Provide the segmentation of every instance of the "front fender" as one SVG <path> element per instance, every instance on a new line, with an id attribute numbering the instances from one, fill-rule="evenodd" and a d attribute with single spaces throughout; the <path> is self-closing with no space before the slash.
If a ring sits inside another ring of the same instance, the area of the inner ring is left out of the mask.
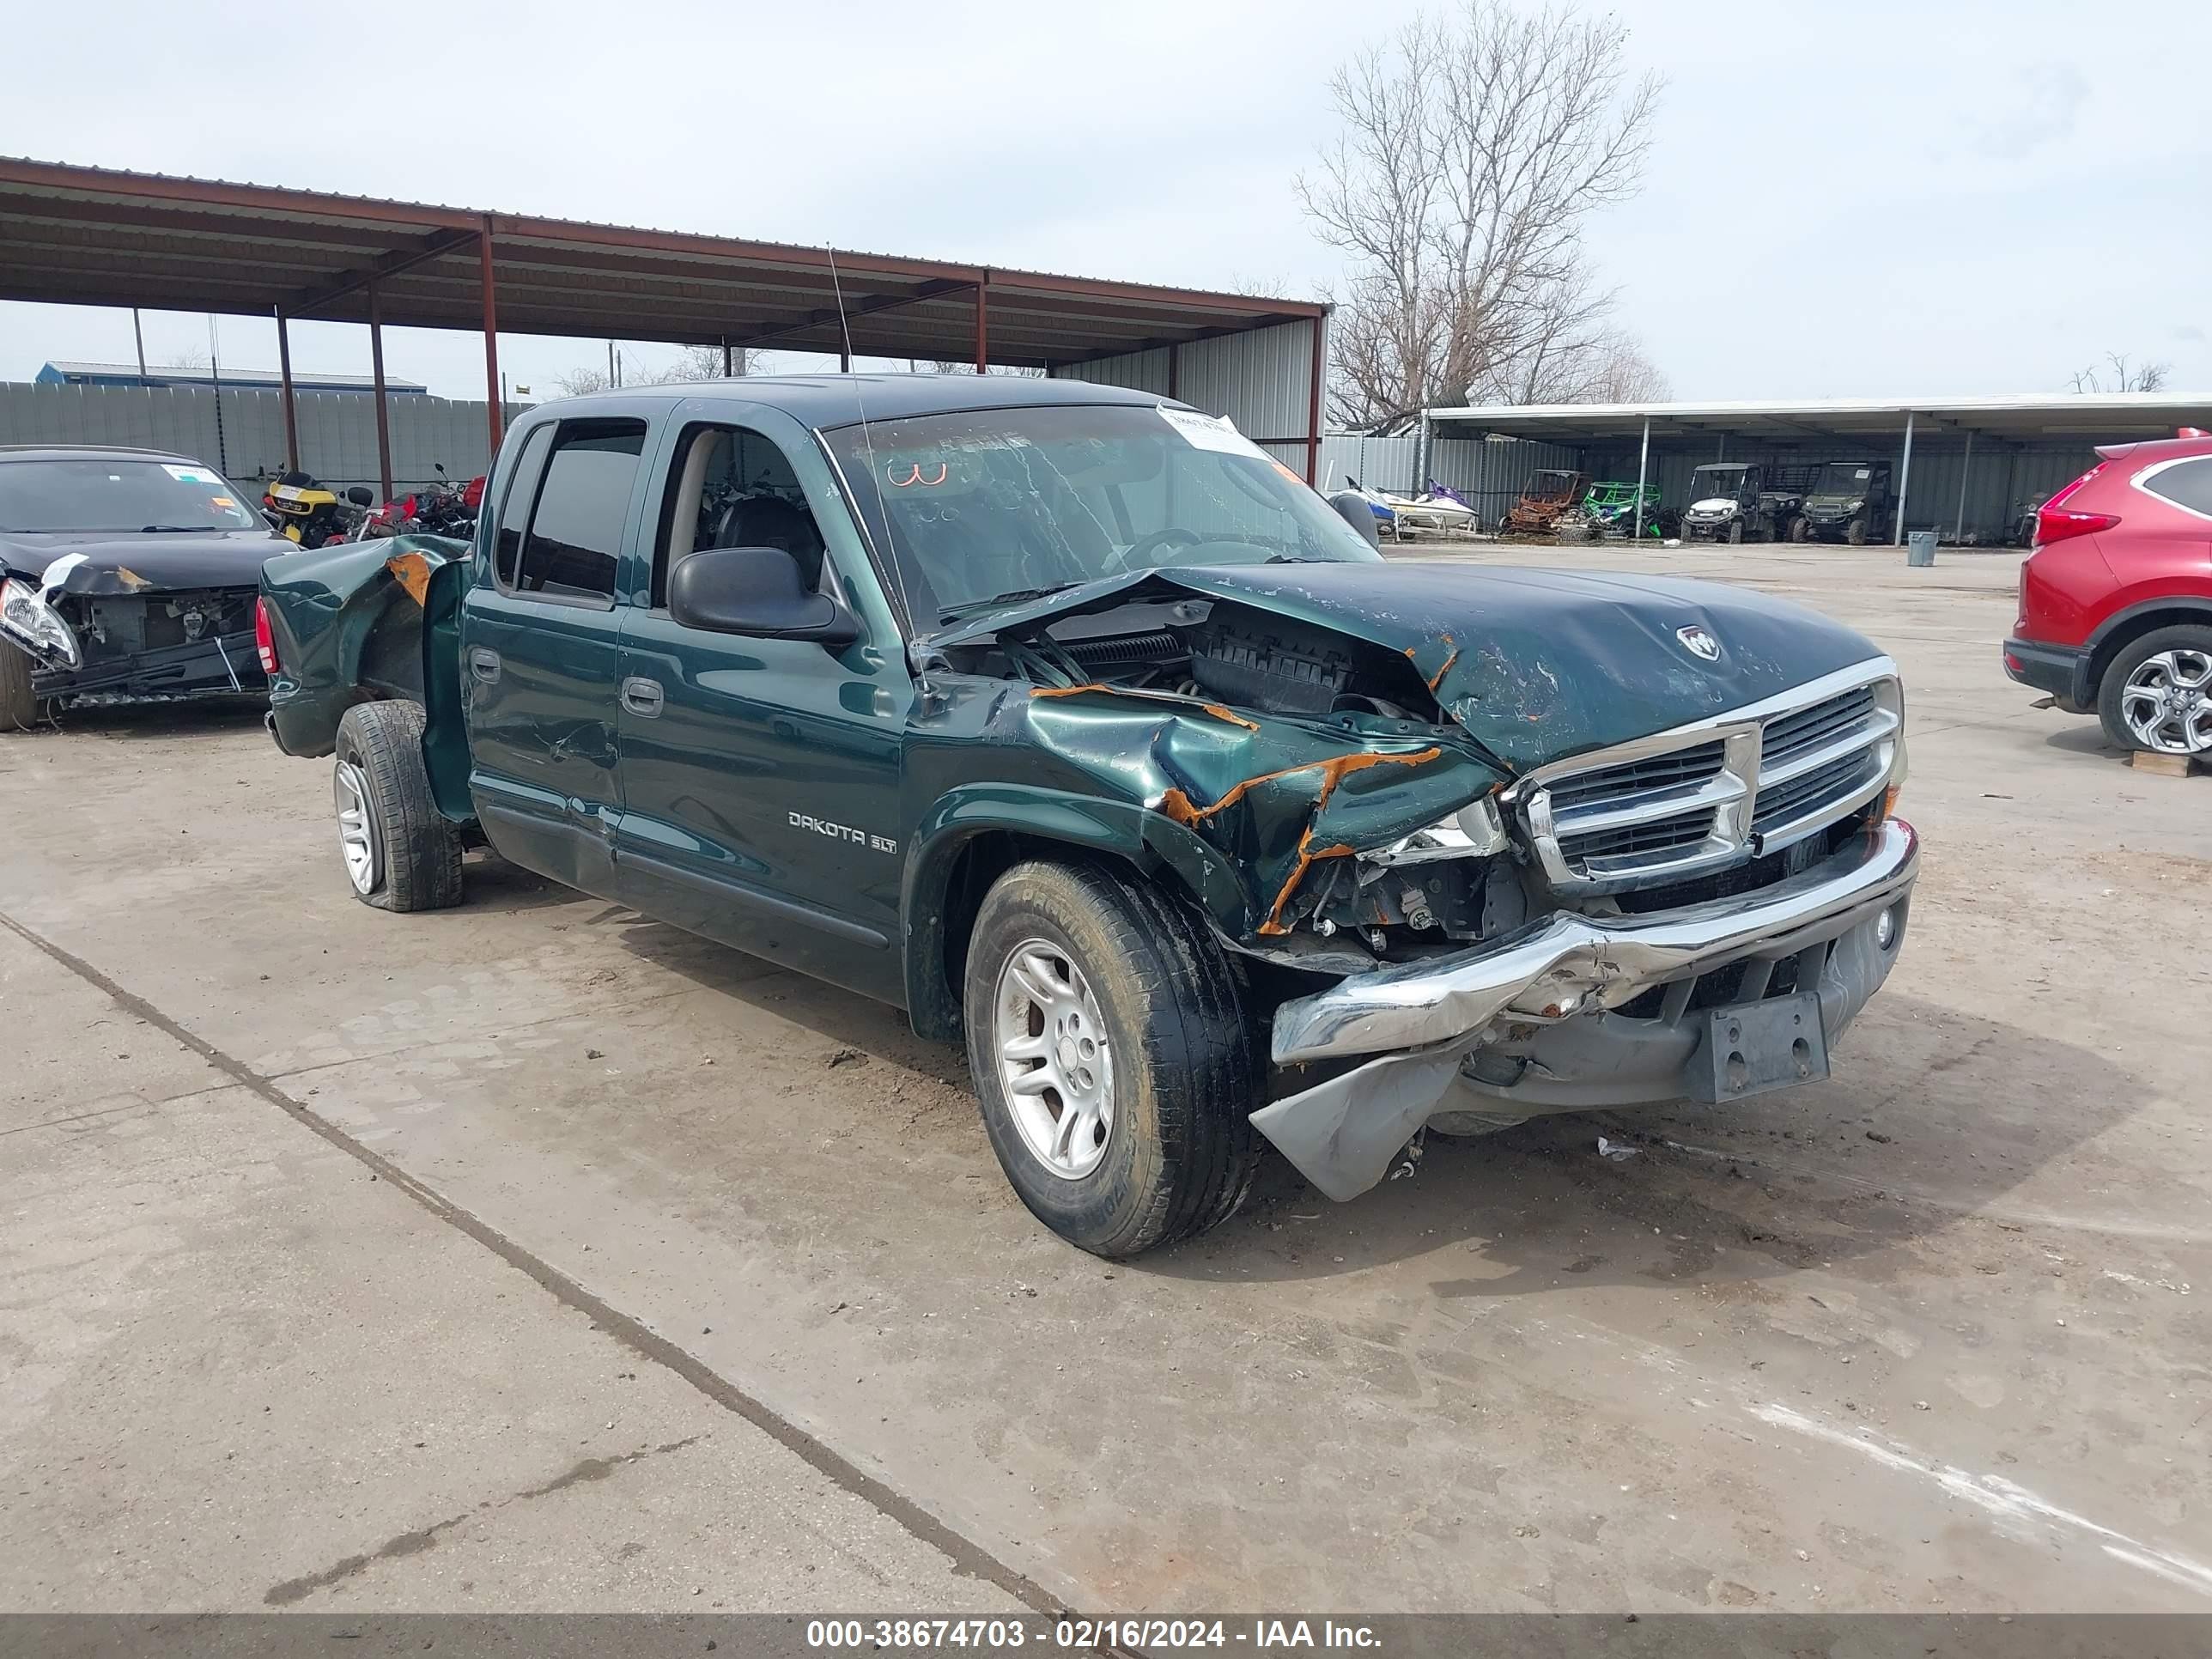
<path id="1" fill-rule="evenodd" d="M 1212 917 L 1239 933 L 1255 926 L 1245 887 L 1226 858 L 1189 829 L 1146 805 L 1051 787 L 981 781 L 959 787 L 937 801 L 908 839 L 902 883 L 903 973 L 909 1010 L 918 1030 L 944 1035 L 957 1024 L 957 988 L 949 985 L 945 970 L 951 944 L 946 917 L 951 884 L 961 856 L 979 836 L 997 834 L 1128 863 L 1146 872 L 1169 872 Z"/>

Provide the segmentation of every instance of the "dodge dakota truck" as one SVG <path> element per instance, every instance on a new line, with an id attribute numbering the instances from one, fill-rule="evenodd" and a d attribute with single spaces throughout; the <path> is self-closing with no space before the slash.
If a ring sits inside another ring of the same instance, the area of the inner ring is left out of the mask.
<path id="1" fill-rule="evenodd" d="M 1481 1133 L 1540 1114 L 1692 1098 L 1722 1108 L 1812 1078 L 1896 959 L 1917 866 L 1916 833 L 1892 812 L 1905 770 L 1897 670 L 1863 637 L 1804 608 L 1721 584 L 1383 559 L 1318 494 L 1225 422 L 1157 395 L 1061 380 L 850 374 L 606 393 L 535 408 L 506 435 L 473 543 L 407 537 L 297 554 L 266 566 L 259 622 L 274 738 L 290 755 L 331 757 L 339 852 L 355 893 L 394 912 L 457 902 L 466 847 L 904 1009 L 919 1033 L 964 1042 L 988 1135 L 1013 1188 L 1043 1223 L 1085 1250 L 1123 1256 L 1215 1224 L 1237 1209 L 1266 1138 L 1332 1199 L 1361 1194 L 1424 1132 Z"/>

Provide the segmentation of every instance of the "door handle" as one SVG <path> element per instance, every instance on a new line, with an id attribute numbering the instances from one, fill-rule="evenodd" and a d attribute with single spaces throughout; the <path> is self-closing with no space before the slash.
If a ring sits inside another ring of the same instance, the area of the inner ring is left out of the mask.
<path id="1" fill-rule="evenodd" d="M 629 677 L 622 681 L 620 688 L 621 704 L 624 709 L 642 718 L 654 718 L 661 713 L 665 702 L 663 689 L 657 681 L 640 677 Z"/>
<path id="2" fill-rule="evenodd" d="M 473 679 L 488 685 L 495 683 L 500 678 L 501 661 L 498 653 L 488 647 L 477 647 L 471 649 L 468 655 L 470 671 Z"/>

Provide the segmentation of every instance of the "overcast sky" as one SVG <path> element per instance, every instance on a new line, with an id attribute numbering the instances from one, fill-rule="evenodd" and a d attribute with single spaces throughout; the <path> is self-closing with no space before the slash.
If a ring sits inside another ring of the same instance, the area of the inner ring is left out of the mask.
<path id="1" fill-rule="evenodd" d="M 334 9 L 83 3 L 12 13 L 0 154 L 1130 279 L 1311 294 L 1336 268 L 1297 209 L 1291 180 L 1332 130 L 1326 85 L 1334 64 L 1414 11 L 1401 0 L 1270 0 L 1264 5 L 1121 0 L 1112 5 L 671 3 Z M 1620 290 L 1620 313 L 1684 398 L 1879 397 L 2064 390 L 2071 372 L 2112 350 L 2171 362 L 2175 388 L 2211 390 L 2212 7 L 2199 0 L 2142 0 L 2125 9 L 2019 0 L 1778 7 L 1768 0 L 1628 0 L 1631 61 L 1668 79 L 1644 193 L 1591 226 L 1595 261 Z M 28 379 L 47 358 L 130 359 L 129 313 L 0 303 L 0 379 Z M 469 336 L 390 330 L 386 369 L 453 397 L 482 396 L 482 349 Z M 501 361 L 520 385 L 605 356 L 589 343 L 503 337 Z M 366 330 L 323 324 L 295 330 L 295 368 L 366 373 Z M 207 349 L 204 317 L 147 313 L 149 359 Z M 227 363 L 274 367 L 274 329 L 256 319 L 222 320 Z M 674 349 L 636 344 L 632 357 L 665 362 Z"/>

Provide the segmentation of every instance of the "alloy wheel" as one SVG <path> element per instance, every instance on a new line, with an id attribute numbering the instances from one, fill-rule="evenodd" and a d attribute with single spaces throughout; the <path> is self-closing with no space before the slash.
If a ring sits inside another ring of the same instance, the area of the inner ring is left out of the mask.
<path id="1" fill-rule="evenodd" d="M 335 763 L 333 789 L 341 849 L 349 880 L 358 894 L 366 896 L 375 890 L 380 870 L 374 822 L 368 801 L 369 787 L 364 770 L 352 761 L 340 759 Z"/>
<path id="2" fill-rule="evenodd" d="M 2162 753 L 2192 755 L 2212 751 L 2212 653 L 2183 648 L 2161 652 L 2144 660 L 2130 673 L 2119 697 L 2122 715 L 2132 736 L 2146 749 Z"/>
<path id="3" fill-rule="evenodd" d="M 994 997 L 994 1044 L 1011 1114 L 1030 1152 L 1052 1174 L 1067 1181 L 1080 1180 L 1097 1167 L 1108 1146 L 1113 1121 L 1114 1086 L 1107 1028 L 1087 980 L 1065 948 L 1042 939 L 1030 939 L 1009 951 L 1000 969 Z"/>

